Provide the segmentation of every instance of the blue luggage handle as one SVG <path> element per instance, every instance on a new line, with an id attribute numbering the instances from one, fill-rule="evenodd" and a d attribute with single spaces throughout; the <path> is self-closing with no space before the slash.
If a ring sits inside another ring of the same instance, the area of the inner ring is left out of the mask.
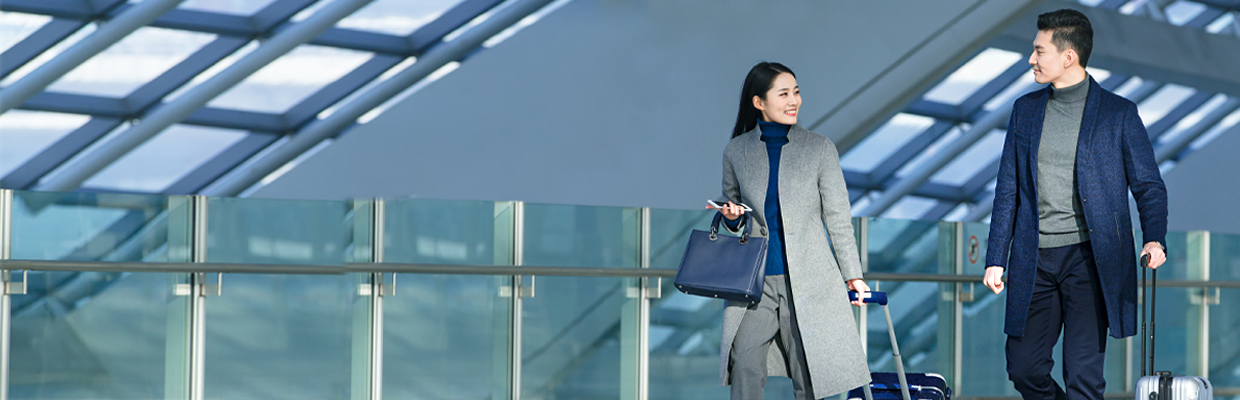
<path id="1" fill-rule="evenodd" d="M 897 341 L 891 316 L 887 306 L 888 300 L 888 295 L 884 292 L 871 291 L 866 293 L 863 303 L 876 303 L 883 306 L 884 315 L 887 325 L 892 346 L 893 356 L 895 362 L 901 393 L 903 400 L 912 400 L 910 394 L 905 372 Z M 868 383 L 862 386 L 866 400 L 873 400 L 874 398 Z M 853 291 L 848 291 L 850 301 L 857 301 L 858 293 Z"/>
<path id="2" fill-rule="evenodd" d="M 866 293 L 863 303 L 874 303 L 885 306 L 888 304 L 888 298 L 885 292 L 870 291 Z M 857 299 L 858 293 L 854 291 L 848 291 L 849 301 L 856 301 Z"/>

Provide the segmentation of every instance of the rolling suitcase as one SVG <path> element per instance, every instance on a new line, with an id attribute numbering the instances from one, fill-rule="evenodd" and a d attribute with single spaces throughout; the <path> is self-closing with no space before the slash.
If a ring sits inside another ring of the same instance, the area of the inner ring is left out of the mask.
<path id="1" fill-rule="evenodd" d="M 882 305 L 892 345 L 894 359 L 897 373 L 875 372 L 871 374 L 872 382 L 860 388 L 851 390 L 848 394 L 848 400 L 950 400 L 951 391 L 942 375 L 930 373 L 905 373 L 890 314 L 887 308 L 887 295 L 883 292 L 868 292 L 865 303 L 877 303 Z M 849 292 L 850 300 L 856 300 L 857 292 Z"/>
<path id="2" fill-rule="evenodd" d="M 1194 376 L 1175 376 L 1169 371 L 1154 371 L 1154 334 L 1155 330 L 1154 315 L 1157 280 L 1157 270 L 1153 271 L 1153 283 L 1145 297 L 1148 301 L 1142 303 L 1142 376 L 1135 385 L 1135 400 L 1212 400 L 1212 388 L 1208 380 L 1202 377 Z M 1143 256 L 1141 260 L 1142 276 L 1142 287 L 1145 287 L 1148 261 L 1148 256 Z M 1148 370 L 1154 375 L 1147 375 L 1146 361 L 1145 354 L 1148 349 Z M 1148 348 L 1146 345 L 1146 329 L 1147 323 L 1149 327 Z M 1149 304 L 1149 314 L 1146 314 L 1145 304 Z"/>

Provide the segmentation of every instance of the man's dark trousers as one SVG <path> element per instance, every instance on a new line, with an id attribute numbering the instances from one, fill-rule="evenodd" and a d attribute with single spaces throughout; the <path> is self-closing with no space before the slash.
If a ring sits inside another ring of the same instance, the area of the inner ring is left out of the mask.
<path id="1" fill-rule="evenodd" d="M 1010 378 L 1025 400 L 1102 400 L 1105 387 L 1104 370 L 1107 318 L 1104 300 L 1089 241 L 1078 244 L 1053 248 L 1038 249 L 1039 263 L 1024 336 L 1008 336 L 1006 347 L 1007 368 Z M 1063 377 L 1067 391 L 1060 387 L 1050 375 L 1053 365 L 1052 352 L 1062 328 L 1064 332 L 1063 358 Z"/>

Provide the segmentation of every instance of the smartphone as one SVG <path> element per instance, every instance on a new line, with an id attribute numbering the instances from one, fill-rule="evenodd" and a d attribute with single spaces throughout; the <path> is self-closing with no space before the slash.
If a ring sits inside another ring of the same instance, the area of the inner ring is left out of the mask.
<path id="1" fill-rule="evenodd" d="M 722 204 L 714 202 L 713 200 L 708 199 L 708 204 L 713 208 L 718 209 L 722 209 L 726 204 L 726 202 Z M 741 206 L 744 211 L 749 212 L 754 211 L 750 207 L 742 203 L 736 204 Z"/>

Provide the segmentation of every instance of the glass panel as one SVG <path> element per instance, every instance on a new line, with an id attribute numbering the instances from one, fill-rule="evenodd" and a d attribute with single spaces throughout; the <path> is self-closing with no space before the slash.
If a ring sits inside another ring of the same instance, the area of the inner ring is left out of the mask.
<path id="1" fill-rule="evenodd" d="M 971 147 L 933 175 L 932 180 L 933 182 L 956 186 L 962 186 L 977 174 L 983 172 L 982 169 L 989 166 L 991 162 L 999 158 L 1002 152 L 1003 144 L 1006 134 L 1005 130 L 993 130 L 973 144 Z"/>
<path id="2" fill-rule="evenodd" d="M 882 218 L 907 219 L 915 219 L 925 214 L 939 203 L 936 200 L 917 196 L 908 195 L 903 197 L 882 214 Z"/>
<path id="3" fill-rule="evenodd" d="M 1240 123 L 1240 109 L 1230 114 L 1217 124 L 1192 142 L 1188 149 L 1191 151 L 1196 151 L 1207 145 L 1212 141 L 1234 126 Z M 1209 106 L 1210 102 L 1205 105 Z"/>
<path id="4" fill-rule="evenodd" d="M 950 290 L 951 285 L 927 282 L 882 282 L 874 281 L 869 284 L 877 290 L 887 292 L 892 299 L 889 305 L 905 370 L 935 372 L 950 378 L 950 362 L 952 307 L 950 292 L 939 293 L 944 290 Z M 867 307 L 867 353 L 871 371 L 895 372 L 890 339 L 883 310 L 880 306 Z"/>
<path id="5" fill-rule="evenodd" d="M 1177 1 L 1163 8 L 1169 22 L 1178 26 L 1189 22 L 1199 14 L 1208 8 L 1204 5 L 1199 3 L 1188 1 Z"/>
<path id="6" fill-rule="evenodd" d="M 1128 98 L 1139 88 L 1145 83 L 1145 80 L 1137 76 L 1133 76 L 1117 87 L 1113 92 L 1123 97 Z"/>
<path id="7" fill-rule="evenodd" d="M 966 63 L 924 95 L 924 99 L 954 105 L 958 105 L 983 86 L 1001 74 L 1015 63 L 1021 60 L 1022 55 L 1017 53 L 993 48 L 988 48 Z"/>
<path id="8" fill-rule="evenodd" d="M 26 75 L 38 68 L 95 31 L 97 29 L 95 24 L 87 24 L 81 29 L 69 36 L 35 58 L 0 81 L 0 86 L 9 86 Z"/>
<path id="9" fill-rule="evenodd" d="M 1155 123 L 1177 106 L 1184 100 L 1193 95 L 1197 91 L 1193 89 L 1173 84 L 1166 84 L 1152 95 L 1144 101 L 1140 103 L 1138 112 L 1142 120 L 1147 126 Z"/>
<path id="10" fill-rule="evenodd" d="M 178 8 L 243 15 L 251 15 L 261 10 L 275 0 L 187 0 L 178 6 Z"/>
<path id="11" fill-rule="evenodd" d="M 89 116 L 81 115 L 19 110 L 11 110 L 0 115 L 0 175 L 3 177 L 67 134 L 80 127 L 90 120 Z"/>
<path id="12" fill-rule="evenodd" d="M 1212 296 L 1217 295 L 1218 304 L 1209 306 L 1210 321 L 1209 347 L 1209 378 L 1216 387 L 1240 387 L 1240 289 L 1223 289 L 1217 292 L 1206 292 Z M 1240 235 L 1210 233 L 1210 281 L 1240 281 Z"/>
<path id="13" fill-rule="evenodd" d="M 65 92 L 114 97 L 125 97 L 135 89 L 157 77 L 214 39 L 215 35 L 195 32 L 149 27 L 142 27 L 80 65 L 48 87 L 49 91 Z"/>
<path id="14" fill-rule="evenodd" d="M 996 109 L 1003 106 L 1010 105 L 1017 98 L 1031 91 L 1031 86 L 1036 84 L 1032 72 L 1031 66 L 1026 72 L 1022 74 L 1002 92 L 992 98 L 984 104 L 984 109 L 988 111 Z"/>
<path id="15" fill-rule="evenodd" d="M 361 279 L 353 274 L 336 276 L 232 274 L 223 277 L 221 296 L 207 298 L 206 307 L 206 397 L 211 398 L 246 399 L 287 398 L 348 398 L 352 387 L 351 364 L 353 342 L 354 302 L 363 297 L 357 289 Z M 351 205 L 345 202 L 212 198 L 208 203 L 207 262 L 337 265 L 343 264 L 352 239 Z"/>
<path id="16" fill-rule="evenodd" d="M 1209 276 L 1210 280 L 1233 281 L 1240 281 L 1240 235 L 1215 233 L 1210 233 L 1210 271 Z"/>
<path id="17" fill-rule="evenodd" d="M 127 273 L 115 272 L 31 273 L 28 282 L 31 287 L 27 295 L 13 295 L 11 346 L 10 399 L 163 399 L 167 392 L 176 392 L 177 386 L 167 386 L 166 379 L 175 378 L 176 367 L 165 370 L 165 365 L 176 365 L 185 349 L 182 340 L 177 340 L 176 327 L 184 324 L 183 300 L 173 295 L 173 286 L 184 275 L 156 273 Z M 81 298 L 63 298 L 67 291 L 79 294 Z"/>
<path id="18" fill-rule="evenodd" d="M 12 295 L 12 311 L 10 396 L 14 399 L 112 399 L 161 398 L 181 392 L 176 379 L 182 371 L 173 366 L 183 364 L 185 323 L 185 297 L 173 296 L 173 285 L 184 280 L 184 274 L 102 272 L 29 272 L 26 295 Z M 171 218 L 184 225 L 185 208 L 174 208 L 170 216 L 166 199 L 153 196 L 15 191 L 13 214 L 13 255 L 16 259 L 133 261 L 169 261 L 167 250 Z"/>
<path id="19" fill-rule="evenodd" d="M 1240 387 L 1240 289 L 1229 288 L 1218 291 L 1219 303 L 1210 307 L 1210 341 L 1209 378 L 1215 387 L 1228 388 L 1235 388 Z"/>
<path id="20" fill-rule="evenodd" d="M 595 398 L 620 398 L 624 386 L 630 386 L 635 382 L 620 382 L 623 353 L 631 353 L 639 350 L 622 346 L 621 330 L 625 324 L 626 289 L 631 283 L 629 279 L 614 278 L 566 277 L 538 277 L 536 284 L 536 297 L 523 298 L 521 399 Z"/>
<path id="21" fill-rule="evenodd" d="M 14 191 L 14 205 L 12 255 L 13 259 L 53 260 L 147 261 L 151 262 L 168 261 L 166 244 L 168 240 L 168 206 L 164 197 L 143 195 Z"/>
<path id="22" fill-rule="evenodd" d="M 390 199 L 386 201 L 385 216 L 385 262 L 475 265 L 510 265 L 510 250 L 504 241 L 512 234 L 497 237 L 499 228 L 510 226 L 510 221 L 500 220 L 501 216 L 512 217 L 510 208 L 493 202 L 473 201 L 454 201 L 419 199 Z"/>
<path id="23" fill-rule="evenodd" d="M 1019 396 L 1010 382 L 1005 369 L 993 367 L 1005 365 L 1006 361 L 1004 350 L 1006 339 L 1004 332 L 1006 290 L 997 296 L 980 283 L 964 289 L 967 293 L 972 288 L 975 301 L 963 303 L 962 316 L 962 373 L 961 382 L 963 386 L 958 389 L 957 395 L 968 396 Z M 978 223 L 964 223 L 962 238 L 964 245 L 962 257 L 963 274 L 977 276 L 984 275 L 986 247 L 990 225 Z"/>
<path id="24" fill-rule="evenodd" d="M 597 207 L 531 204 L 525 204 L 524 265 L 572 267 L 634 268 L 638 265 L 637 240 L 638 221 L 635 210 L 615 207 Z"/>
<path id="25" fill-rule="evenodd" d="M 939 234 L 937 221 L 921 221 L 879 218 L 872 218 L 869 223 L 869 272 L 898 273 L 939 273 L 938 246 Z M 913 304 L 923 299 L 918 295 L 916 302 L 911 298 L 899 300 Z M 895 296 L 896 290 L 887 290 Z"/>
<path id="26" fill-rule="evenodd" d="M 400 399 L 417 398 L 458 399 L 507 398 L 510 369 L 510 320 L 511 298 L 500 296 L 500 288 L 510 285 L 511 277 L 401 274 L 397 277 L 397 295 L 384 297 L 383 394 L 385 398 Z M 385 211 L 385 261 L 396 263 L 502 265 L 511 264 L 512 209 L 509 203 L 401 199 L 387 200 Z"/>
<path id="27" fill-rule="evenodd" d="M 841 166 L 846 169 L 862 172 L 870 172 L 907 142 L 933 124 L 935 120 L 932 118 L 910 114 L 900 113 L 895 116 L 861 142 L 856 148 L 846 153 L 841 160 Z"/>
<path id="28" fill-rule="evenodd" d="M 14 12 L 0 12 L 0 52 L 6 51 L 36 31 L 53 18 L 48 16 Z"/>
<path id="29" fill-rule="evenodd" d="M 716 211 L 708 210 L 699 211 L 652 209 L 650 219 L 650 268 L 665 269 L 678 269 L 688 242 L 689 236 L 692 230 L 708 230 Z"/>
<path id="30" fill-rule="evenodd" d="M 896 174 L 899 177 L 904 177 L 923 169 L 925 164 L 931 160 L 940 150 L 956 141 L 963 133 L 969 129 L 970 124 L 961 124 L 954 127 L 934 141 L 931 145 L 927 146 L 914 157 L 899 168 Z"/>
<path id="31" fill-rule="evenodd" d="M 208 80 L 229 67 L 252 52 L 259 47 L 259 41 L 253 40 L 194 77 L 190 82 L 181 86 L 162 98 L 164 102 L 170 102 L 193 89 L 198 85 Z M 326 4 L 324 3 L 315 3 L 318 4 Z"/>
<path id="32" fill-rule="evenodd" d="M 526 399 L 583 398 L 616 398 L 633 389 L 634 380 L 623 380 L 621 376 L 633 376 L 624 366 L 631 362 L 638 349 L 632 347 L 633 341 L 626 340 L 636 321 L 636 309 L 627 295 L 634 279 L 578 277 L 538 277 L 535 283 L 536 296 L 522 299 L 522 361 L 521 396 Z M 634 209 L 526 204 L 525 208 L 524 265 L 632 268 L 638 267 L 638 213 Z"/>
<path id="33" fill-rule="evenodd" d="M 1190 113 L 1181 118 L 1174 126 L 1157 138 L 1157 145 L 1163 145 L 1177 139 L 1187 129 L 1201 122 L 1207 114 L 1212 112 L 1227 101 L 1228 97 L 1223 94 L 1219 94 L 1212 97 L 1206 102 Z"/>
<path id="34" fill-rule="evenodd" d="M 649 339 L 649 399 L 718 399 L 728 397 L 728 388 L 718 386 L 719 341 L 724 302 L 682 294 L 665 280 L 661 298 L 651 300 Z M 707 210 L 697 211 L 652 209 L 650 219 L 650 268 L 678 269 L 692 229 L 707 230 L 715 212 Z M 769 383 L 778 382 L 772 378 Z"/>
<path id="35" fill-rule="evenodd" d="M 953 323 L 952 285 L 926 282 L 891 282 L 869 281 L 870 286 L 876 290 L 887 292 L 892 300 L 889 306 L 906 371 L 934 371 L 950 378 L 951 330 Z M 940 234 L 940 222 L 871 218 L 869 224 L 868 272 L 901 273 L 951 273 L 953 267 L 949 258 L 940 260 L 940 239 L 951 239 Z M 872 371 L 894 371 L 890 339 L 882 307 L 866 307 L 867 353 Z"/>
<path id="36" fill-rule="evenodd" d="M 145 192 L 160 192 L 176 182 L 182 177 L 230 146 L 245 137 L 246 133 L 242 131 L 185 125 L 173 125 L 99 172 L 84 183 L 85 187 Z"/>
<path id="37" fill-rule="evenodd" d="M 442 14 L 461 2 L 461 0 L 424 0 L 416 1 L 394 0 L 377 0 L 338 22 L 336 27 L 374 31 L 402 36 L 411 34 L 419 28 L 439 18 Z"/>
<path id="38" fill-rule="evenodd" d="M 342 77 L 369 59 L 371 53 L 327 47 L 303 44 L 265 66 L 234 87 L 212 100 L 208 105 L 212 107 L 229 108 L 251 111 L 282 113 L 322 87 Z M 305 68 L 312 64 L 315 68 Z"/>

